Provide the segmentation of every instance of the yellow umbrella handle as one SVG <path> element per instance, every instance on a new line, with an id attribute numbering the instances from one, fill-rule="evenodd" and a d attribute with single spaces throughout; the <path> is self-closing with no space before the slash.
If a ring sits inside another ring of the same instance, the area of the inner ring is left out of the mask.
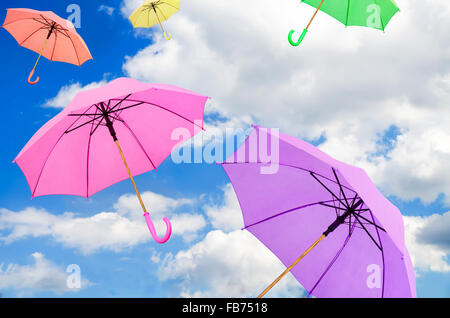
<path id="1" fill-rule="evenodd" d="M 166 39 L 167 40 L 171 40 L 171 35 L 169 34 L 170 35 L 165 34 L 167 33 L 163 31 L 164 36 Z"/>

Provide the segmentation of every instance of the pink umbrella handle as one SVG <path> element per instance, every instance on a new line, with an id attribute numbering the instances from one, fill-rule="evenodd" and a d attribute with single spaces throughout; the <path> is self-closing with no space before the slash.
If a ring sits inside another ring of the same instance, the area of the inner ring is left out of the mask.
<path id="1" fill-rule="evenodd" d="M 147 211 L 144 215 L 147 225 L 152 236 L 154 240 L 158 243 L 162 244 L 166 242 L 167 242 L 171 235 L 172 231 L 172 226 L 170 220 L 166 217 L 163 218 L 163 220 L 166 224 L 167 229 L 165 234 L 163 238 L 159 238 L 157 234 L 153 223 L 148 212 Z"/>

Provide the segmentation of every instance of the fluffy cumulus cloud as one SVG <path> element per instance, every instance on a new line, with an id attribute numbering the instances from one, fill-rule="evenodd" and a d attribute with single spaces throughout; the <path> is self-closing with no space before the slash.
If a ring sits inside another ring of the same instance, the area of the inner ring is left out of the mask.
<path id="1" fill-rule="evenodd" d="M 26 296 L 38 291 L 50 291 L 59 294 L 67 292 L 74 292 L 93 284 L 86 279 L 80 276 L 81 281 L 75 285 L 68 283 L 70 274 L 62 267 L 47 259 L 42 253 L 36 252 L 31 255 L 34 264 L 28 265 L 11 264 L 0 263 L 0 289 L 12 289 L 19 292 L 19 296 Z M 70 288 L 76 286 L 80 288 Z"/>
<path id="2" fill-rule="evenodd" d="M 175 280 L 179 281 L 179 296 L 186 297 L 245 297 L 256 296 L 282 272 L 284 268 L 280 261 L 254 237 L 247 232 L 238 230 L 227 233 L 221 230 L 215 230 L 208 233 L 205 238 L 188 249 L 179 252 L 175 255 L 169 254 L 160 262 L 159 278 L 164 281 Z M 273 288 L 268 296 L 277 297 L 298 297 L 304 295 L 304 292 L 295 279 L 290 275 Z"/>
<path id="3" fill-rule="evenodd" d="M 81 83 L 77 82 L 72 84 L 64 85 L 59 91 L 55 97 L 49 99 L 45 102 L 43 106 L 46 107 L 55 108 L 59 109 L 64 108 L 69 104 L 78 93 L 84 90 L 93 89 L 101 86 L 106 84 L 106 80 L 102 80 L 97 82 L 93 82 L 83 86 Z"/>
<path id="4" fill-rule="evenodd" d="M 59 215 L 55 215 L 45 210 L 30 207 L 20 211 L 16 212 L 5 209 L 0 209 L 0 241 L 8 244 L 24 238 L 47 236 L 66 246 L 78 249 L 83 253 L 88 254 L 104 249 L 118 252 L 150 240 L 151 238 L 142 215 L 136 196 L 132 195 L 122 195 L 115 205 L 115 212 L 102 212 L 86 217 L 69 212 Z M 182 209 L 183 205 L 192 204 L 193 200 L 185 199 L 177 200 L 149 192 L 144 192 L 142 196 L 146 205 L 154 207 L 155 213 L 151 214 L 158 234 L 162 236 L 166 228 L 161 218 L 166 215 L 171 219 L 174 229 L 173 234 L 179 236 L 188 241 L 194 239 L 198 233 L 206 224 L 204 216 L 193 213 L 184 213 Z M 175 214 L 174 209 L 179 213 Z"/>
<path id="5" fill-rule="evenodd" d="M 159 264 L 159 276 L 161 280 L 167 282 L 174 281 L 178 283 L 179 296 L 188 297 L 243 297 L 256 296 L 284 270 L 284 266 L 269 250 L 247 231 L 242 231 L 242 217 L 237 199 L 230 184 L 223 188 L 223 200 L 218 203 L 213 203 L 205 206 L 205 212 L 213 228 L 201 241 L 175 254 L 169 253 L 163 257 L 155 254 L 152 258 L 153 263 Z M 412 258 L 417 275 L 430 271 L 444 273 L 450 272 L 450 264 L 448 260 L 450 252 L 450 238 L 448 229 L 450 228 L 450 211 L 442 215 L 436 214 L 426 217 L 405 217 L 405 228 L 406 244 Z M 278 283 L 270 292 L 269 296 L 278 297 L 294 297 L 305 296 L 305 292 L 290 274 Z"/>
<path id="6" fill-rule="evenodd" d="M 249 232 L 240 230 L 243 226 L 242 218 L 237 199 L 230 184 L 224 187 L 224 200 L 220 203 L 213 203 L 205 206 L 205 211 L 213 228 L 203 239 L 190 247 L 175 254 L 169 253 L 164 258 L 158 257 L 152 260 L 159 265 L 159 278 L 163 281 L 178 281 L 179 296 L 186 297 L 243 297 L 256 296 L 284 270 L 283 264 L 264 246 L 253 236 Z M 268 295 L 274 297 L 302 297 L 305 293 L 296 280 L 290 274 L 272 289 Z"/>
<path id="7" fill-rule="evenodd" d="M 450 272 L 450 263 L 448 259 L 450 254 L 450 211 L 442 215 L 436 214 L 425 217 L 405 217 L 405 221 L 406 243 L 409 249 L 415 268 L 420 271 Z"/>
<path id="8" fill-rule="evenodd" d="M 213 227 L 226 231 L 230 231 L 238 229 L 242 227 L 243 223 L 241 210 L 235 193 L 230 183 L 223 188 L 224 195 L 224 199 L 220 204 L 214 203 L 205 206 L 205 212 L 209 219 Z"/>
<path id="9" fill-rule="evenodd" d="M 175 39 L 166 42 L 157 28 L 152 29 L 154 42 L 134 55 L 126 57 L 123 67 L 125 73 L 140 80 L 176 84 L 212 96 L 214 101 L 207 110 L 211 113 L 217 112 L 237 125 L 235 118 L 249 117 L 266 126 L 279 127 L 283 131 L 310 140 L 326 136 L 321 148 L 337 158 L 364 167 L 385 193 L 407 200 L 418 197 L 425 203 L 435 200 L 440 193 L 450 196 L 450 172 L 445 168 L 450 155 L 450 147 L 442 141 L 450 138 L 450 99 L 449 38 L 444 34 L 450 23 L 446 17 L 450 12 L 450 3 L 445 0 L 396 0 L 402 11 L 391 20 L 385 33 L 370 29 L 353 27 L 347 28 L 324 14 L 319 14 L 301 46 L 293 49 L 287 42 L 287 34 L 291 28 L 302 29 L 312 14 L 312 8 L 297 1 L 239 0 L 217 0 L 212 7 L 209 0 L 195 0 L 183 3 L 181 10 L 166 23 Z M 393 125 L 402 133 L 396 137 L 394 147 L 387 153 L 378 154 L 380 136 Z M 125 16 L 135 5 L 135 0 L 124 0 L 121 11 Z M 420 41 L 411 41 L 411 34 Z"/>

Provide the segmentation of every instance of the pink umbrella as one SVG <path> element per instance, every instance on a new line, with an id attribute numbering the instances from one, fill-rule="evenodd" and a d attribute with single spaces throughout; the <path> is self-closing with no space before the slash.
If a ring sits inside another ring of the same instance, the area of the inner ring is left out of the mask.
<path id="1" fill-rule="evenodd" d="M 83 40 L 76 31 L 72 23 L 66 20 L 61 18 L 51 11 L 38 11 L 30 9 L 8 9 L 6 18 L 2 26 L 17 40 L 18 44 L 40 54 L 28 78 L 29 84 L 35 84 L 39 81 L 39 77 L 34 81 L 31 80 L 41 55 L 52 61 L 66 62 L 80 66 L 86 61 L 92 58 L 88 48 Z"/>
<path id="2" fill-rule="evenodd" d="M 189 132 L 191 137 L 203 129 L 203 110 L 208 97 L 180 88 L 168 85 L 143 83 L 130 78 L 119 78 L 99 88 L 84 91 L 78 94 L 66 108 L 42 127 L 23 148 L 14 161 L 23 171 L 32 192 L 32 197 L 57 194 L 82 196 L 87 198 L 99 191 L 127 178 L 131 179 L 143 211 L 149 229 L 154 239 L 159 243 L 164 243 L 170 238 L 171 226 L 169 219 L 164 218 L 167 228 L 165 236 L 161 239 L 157 236 L 152 222 L 134 181 L 133 176 L 155 169 L 168 157 L 179 141 L 172 138 L 173 129 L 179 128 Z"/>

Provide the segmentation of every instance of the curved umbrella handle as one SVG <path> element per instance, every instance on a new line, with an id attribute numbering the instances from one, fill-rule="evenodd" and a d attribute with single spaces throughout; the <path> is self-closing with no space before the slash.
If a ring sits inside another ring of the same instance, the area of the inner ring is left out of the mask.
<path id="1" fill-rule="evenodd" d="M 305 37 L 308 30 L 309 29 L 304 29 L 300 37 L 297 42 L 294 42 L 292 39 L 293 33 L 294 35 L 295 30 L 291 30 L 289 33 L 288 38 L 290 44 L 295 47 L 299 46 L 301 42 L 302 42 Z"/>
<path id="2" fill-rule="evenodd" d="M 166 224 L 167 229 L 165 234 L 163 238 L 158 237 L 153 223 L 148 212 L 147 211 L 144 215 L 147 225 L 152 236 L 155 241 L 160 244 L 167 242 L 171 235 L 172 231 L 172 227 L 170 221 L 167 217 L 164 217 L 163 220 Z"/>
<path id="3" fill-rule="evenodd" d="M 164 36 L 166 39 L 167 40 L 171 40 L 171 36 L 169 33 L 167 36 L 166 32 L 163 32 Z"/>
<path id="4" fill-rule="evenodd" d="M 31 78 L 33 77 L 35 69 L 33 68 L 29 75 L 28 79 L 28 83 L 32 85 L 33 85 L 39 82 L 39 76 L 36 77 L 36 80 L 32 81 Z"/>

